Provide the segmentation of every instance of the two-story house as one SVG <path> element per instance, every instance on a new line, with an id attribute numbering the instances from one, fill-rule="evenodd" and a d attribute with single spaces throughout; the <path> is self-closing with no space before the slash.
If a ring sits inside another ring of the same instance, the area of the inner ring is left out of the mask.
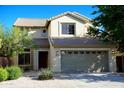
<path id="1" fill-rule="evenodd" d="M 32 36 L 33 40 L 33 44 L 35 47 L 29 49 L 25 49 L 24 53 L 15 57 L 15 63 L 23 67 L 29 67 L 33 69 L 34 70 L 38 70 L 42 68 L 46 68 L 49 67 L 55 72 L 115 72 L 117 68 L 116 64 L 115 57 L 112 53 L 113 45 L 109 44 L 110 43 L 105 43 L 97 39 L 95 39 L 87 35 L 87 29 L 90 24 L 91 24 L 91 20 L 88 18 L 75 12 L 66 12 L 49 19 L 36 19 L 22 18 L 18 18 L 14 24 L 14 26 L 18 27 L 23 31 L 24 29 L 28 29 L 30 35 Z"/>

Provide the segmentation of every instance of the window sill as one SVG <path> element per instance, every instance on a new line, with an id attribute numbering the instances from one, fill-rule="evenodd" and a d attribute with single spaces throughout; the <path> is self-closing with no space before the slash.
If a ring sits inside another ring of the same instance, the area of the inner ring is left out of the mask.
<path id="1" fill-rule="evenodd" d="M 30 64 L 28 65 L 18 65 L 21 67 L 28 67 L 33 65 Z"/>
<path id="2" fill-rule="evenodd" d="M 75 35 L 59 35 L 62 37 L 75 37 Z"/>

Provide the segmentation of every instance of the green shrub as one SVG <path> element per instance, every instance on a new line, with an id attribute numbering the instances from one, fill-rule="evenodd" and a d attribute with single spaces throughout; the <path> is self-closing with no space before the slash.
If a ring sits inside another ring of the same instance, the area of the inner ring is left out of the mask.
<path id="1" fill-rule="evenodd" d="M 41 69 L 41 73 L 40 71 L 38 78 L 40 80 L 46 80 L 54 78 L 53 77 L 53 72 L 48 68 L 46 69 Z"/>
<path id="2" fill-rule="evenodd" d="M 0 68 L 0 82 L 3 81 L 7 80 L 8 78 L 8 73 L 6 69 Z"/>
<path id="3" fill-rule="evenodd" d="M 14 66 L 10 66 L 12 67 L 7 67 L 6 69 L 9 75 L 8 78 L 10 80 L 18 79 L 21 75 L 22 77 L 22 71 L 20 67 Z"/>

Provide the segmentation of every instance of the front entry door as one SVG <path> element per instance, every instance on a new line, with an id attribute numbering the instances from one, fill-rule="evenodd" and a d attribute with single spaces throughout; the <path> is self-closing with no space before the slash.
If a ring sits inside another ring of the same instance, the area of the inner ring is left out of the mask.
<path id="1" fill-rule="evenodd" d="M 117 71 L 118 72 L 124 72 L 124 56 L 117 56 L 116 59 Z"/>
<path id="2" fill-rule="evenodd" d="M 46 51 L 40 51 L 39 54 L 39 69 L 46 68 L 48 67 L 48 52 Z"/>

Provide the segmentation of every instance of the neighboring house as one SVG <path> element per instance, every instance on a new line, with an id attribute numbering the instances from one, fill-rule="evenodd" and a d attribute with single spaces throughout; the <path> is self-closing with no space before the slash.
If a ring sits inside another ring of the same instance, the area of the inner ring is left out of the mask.
<path id="1" fill-rule="evenodd" d="M 116 72 L 117 68 L 116 62 L 116 58 L 117 57 L 112 54 L 112 49 L 114 49 L 113 45 L 109 43 L 105 43 L 96 39 L 93 38 L 87 35 L 87 29 L 90 24 L 91 20 L 88 18 L 75 12 L 66 12 L 64 13 L 59 15 L 51 18 L 49 19 L 36 19 L 22 18 L 18 18 L 14 24 L 15 27 L 19 27 L 22 31 L 26 29 L 27 30 L 28 30 L 33 39 L 33 44 L 35 47 L 29 49 L 25 49 L 25 50 L 24 54 L 16 56 L 15 59 L 15 63 L 24 68 L 30 68 L 34 70 L 38 70 L 42 68 L 46 68 L 50 67 L 54 72 Z"/>

